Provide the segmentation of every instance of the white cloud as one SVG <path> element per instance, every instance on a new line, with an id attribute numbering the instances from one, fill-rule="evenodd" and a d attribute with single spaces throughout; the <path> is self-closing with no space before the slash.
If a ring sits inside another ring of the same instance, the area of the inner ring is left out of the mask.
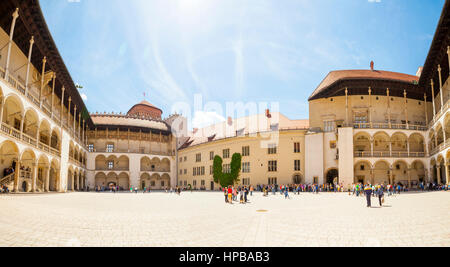
<path id="1" fill-rule="evenodd" d="M 381 0 L 368 0 L 369 3 L 381 3 Z"/>
<path id="2" fill-rule="evenodd" d="M 81 97 L 83 100 L 83 101 L 87 101 L 88 99 L 87 95 L 83 93 L 82 92 Z"/>
<path id="3" fill-rule="evenodd" d="M 202 128 L 211 125 L 226 121 L 226 119 L 222 116 L 215 112 L 196 111 L 192 123 L 193 128 Z"/>

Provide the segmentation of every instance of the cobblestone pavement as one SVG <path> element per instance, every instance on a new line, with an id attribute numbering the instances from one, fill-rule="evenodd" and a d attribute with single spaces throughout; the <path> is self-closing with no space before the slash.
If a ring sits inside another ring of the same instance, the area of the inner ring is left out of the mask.
<path id="1" fill-rule="evenodd" d="M 233 205 L 225 204 L 222 193 L 200 192 L 196 193 L 184 192 L 180 195 L 161 193 L 141 194 L 81 193 L 33 195 L 0 195 L 0 246 L 192 246 L 229 246 L 233 247 L 258 246 L 438 246 L 450 246 L 450 192 L 418 193 L 404 194 L 386 199 L 385 207 L 379 208 L 374 198 L 375 207 L 371 209 L 365 207 L 365 199 L 347 195 L 331 193 L 292 195 L 290 200 L 286 200 L 280 195 L 264 197 L 259 193 L 250 198 L 251 204 L 242 205 L 237 203 Z"/>

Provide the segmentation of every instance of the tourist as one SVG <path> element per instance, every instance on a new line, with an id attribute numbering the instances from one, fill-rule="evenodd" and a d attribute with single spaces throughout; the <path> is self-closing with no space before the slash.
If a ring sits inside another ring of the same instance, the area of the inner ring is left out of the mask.
<path id="1" fill-rule="evenodd" d="M 228 191 L 227 189 L 228 193 L 228 203 L 232 204 L 233 190 L 231 186 L 228 186 Z"/>
<path id="2" fill-rule="evenodd" d="M 225 198 L 225 203 L 228 203 L 228 192 L 227 188 L 223 188 L 223 190 Z"/>
<path id="3" fill-rule="evenodd" d="M 290 199 L 289 195 L 289 191 L 286 187 L 284 191 L 285 200 L 286 199 Z"/>
<path id="4" fill-rule="evenodd" d="M 244 189 L 244 200 L 246 204 L 248 201 L 248 197 L 247 199 L 249 191 L 249 190 L 246 186 Z"/>
<path id="5" fill-rule="evenodd" d="M 381 208 L 382 206 L 382 205 L 384 202 L 384 191 L 382 186 L 378 186 L 377 192 L 376 193 L 379 199 L 379 204 Z"/>
<path id="6" fill-rule="evenodd" d="M 369 207 L 370 209 L 371 205 L 372 189 L 373 188 L 369 185 L 367 185 L 364 189 L 364 190 L 366 197 L 367 203 L 367 207 Z"/>

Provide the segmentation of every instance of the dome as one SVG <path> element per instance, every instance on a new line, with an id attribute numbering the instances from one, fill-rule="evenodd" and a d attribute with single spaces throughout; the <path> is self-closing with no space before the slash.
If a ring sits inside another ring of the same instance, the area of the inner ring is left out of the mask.
<path id="1" fill-rule="evenodd" d="M 135 105 L 128 111 L 127 115 L 132 116 L 134 115 L 148 117 L 155 119 L 161 120 L 162 112 L 162 110 L 148 102 L 149 101 L 143 101 Z"/>

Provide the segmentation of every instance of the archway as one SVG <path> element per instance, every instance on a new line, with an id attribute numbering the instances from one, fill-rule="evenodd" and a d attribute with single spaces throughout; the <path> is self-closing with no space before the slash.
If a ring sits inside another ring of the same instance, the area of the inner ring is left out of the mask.
<path id="1" fill-rule="evenodd" d="M 354 174 L 355 178 L 354 179 L 354 183 L 359 183 L 364 184 L 371 180 L 372 170 L 372 166 L 370 162 L 366 161 L 359 161 L 361 162 L 357 162 L 354 167 Z"/>
<path id="2" fill-rule="evenodd" d="M 388 184 L 389 182 L 390 170 L 390 166 L 388 162 L 384 161 L 379 161 L 374 165 L 373 176 L 374 176 L 372 181 L 371 182 L 375 184 Z"/>
<path id="3" fill-rule="evenodd" d="M 128 189 L 130 184 L 129 181 L 129 175 L 127 173 L 123 172 L 119 174 L 118 179 L 118 185 L 120 190 L 126 190 Z"/>
<path id="4" fill-rule="evenodd" d="M 141 175 L 140 180 L 141 190 L 150 186 L 150 175 L 148 173 L 144 173 L 142 174 Z"/>
<path id="5" fill-rule="evenodd" d="M 95 175 L 95 186 L 98 187 L 102 187 L 106 186 L 106 177 L 105 173 L 101 172 Z"/>
<path id="6" fill-rule="evenodd" d="M 408 174 L 408 165 L 406 162 L 402 161 L 396 161 L 393 165 L 392 172 L 393 170 L 393 179 L 392 183 L 399 183 L 403 185 L 408 185 L 409 181 Z"/>
<path id="7" fill-rule="evenodd" d="M 298 173 L 297 173 L 293 175 L 292 179 L 292 183 L 295 184 L 303 184 L 304 182 L 304 180 L 302 174 Z"/>
<path id="8" fill-rule="evenodd" d="M 326 175 L 326 183 L 329 184 L 339 184 L 339 174 L 338 169 L 334 168 L 328 171 Z"/>
<path id="9" fill-rule="evenodd" d="M 354 136 L 354 149 L 355 155 L 359 157 L 363 157 L 369 155 L 370 155 L 371 150 L 370 135 L 367 133 L 361 132 Z"/>
<path id="10" fill-rule="evenodd" d="M 374 135 L 374 144 L 373 148 L 374 152 L 374 156 L 379 157 L 385 157 L 390 156 L 390 139 L 389 135 L 384 132 L 379 132 Z"/>
<path id="11" fill-rule="evenodd" d="M 18 184 L 20 185 L 19 190 L 19 191 L 23 192 L 27 192 L 31 191 L 32 186 L 32 182 L 33 172 L 35 171 L 36 157 L 35 153 L 31 150 L 27 148 L 22 154 L 20 161 L 20 166 L 19 179 Z M 24 181 L 26 184 L 26 186 L 24 186 Z"/>
<path id="12" fill-rule="evenodd" d="M 23 117 L 23 111 L 24 109 L 22 103 L 18 97 L 12 95 L 8 97 L 7 97 L 5 101 L 5 103 L 3 107 L 3 123 L 4 123 L 17 130 L 18 131 L 20 131 L 22 119 Z"/>
<path id="13" fill-rule="evenodd" d="M 59 165 L 57 161 L 55 160 L 53 160 L 51 164 L 50 174 L 49 181 L 49 191 L 54 192 L 60 191 L 60 182 L 58 170 L 59 170 Z"/>

